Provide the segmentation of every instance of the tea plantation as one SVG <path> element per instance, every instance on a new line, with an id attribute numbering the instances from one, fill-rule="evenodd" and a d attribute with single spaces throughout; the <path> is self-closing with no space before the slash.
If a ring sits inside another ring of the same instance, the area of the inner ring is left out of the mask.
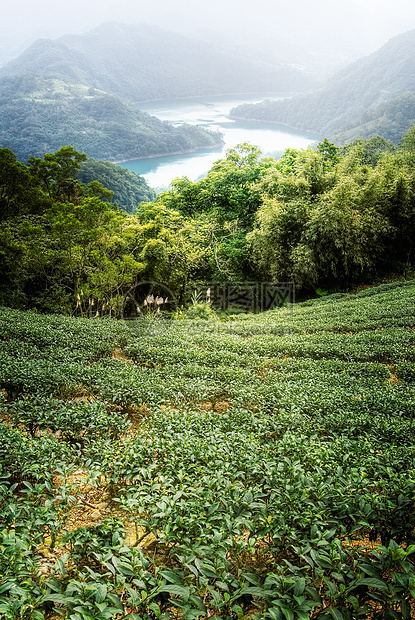
<path id="1" fill-rule="evenodd" d="M 181 618 L 301 620 L 330 618 L 335 620 L 415 618 L 415 280 L 371 288 L 354 295 L 338 294 L 257 315 L 243 315 L 225 320 L 143 319 L 136 321 L 95 320 L 42 315 L 0 308 L 0 412 L 0 618 L 8 619 L 135 620 Z"/>

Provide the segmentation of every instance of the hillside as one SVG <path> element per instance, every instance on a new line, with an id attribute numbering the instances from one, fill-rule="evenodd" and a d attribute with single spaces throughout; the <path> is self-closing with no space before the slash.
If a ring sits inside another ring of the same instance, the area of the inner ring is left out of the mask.
<path id="1" fill-rule="evenodd" d="M 413 66 L 415 58 L 415 29 L 393 38 L 373 54 L 354 63 L 336 74 L 321 88 L 312 93 L 284 101 L 268 101 L 254 105 L 243 105 L 233 109 L 230 114 L 236 118 L 277 121 L 304 130 L 310 130 L 329 137 L 336 136 L 338 142 L 344 143 L 352 137 L 369 138 L 377 134 L 398 141 L 413 123 L 415 118 L 413 105 L 408 105 L 409 94 L 399 98 L 405 93 L 415 93 L 415 76 L 413 72 Z"/>
<path id="2" fill-rule="evenodd" d="M 331 134 L 330 137 L 336 144 L 346 144 L 357 139 L 369 139 L 372 137 L 380 135 L 385 139 L 397 144 L 402 140 L 402 136 L 415 124 L 415 92 L 409 92 L 407 91 L 396 97 L 379 104 L 371 107 L 358 118 L 352 126 L 348 127 L 341 131 Z"/>
<path id="3" fill-rule="evenodd" d="M 149 186 L 143 177 L 121 166 L 112 163 L 108 161 L 100 161 L 90 158 L 80 164 L 81 165 L 76 178 L 83 183 L 88 184 L 97 181 L 113 193 L 112 203 L 129 213 L 133 213 L 141 202 L 147 202 L 155 199 L 156 195 L 154 191 Z"/>
<path id="4" fill-rule="evenodd" d="M 273 620 L 317 618 L 412 618 L 414 609 L 415 443 L 415 337 L 414 324 L 415 281 L 408 281 L 326 298 L 224 321 L 159 320 L 119 321 L 43 315 L 0 307 L 0 467 L 1 610 L 32 607 L 40 618 L 52 619 L 56 616 L 170 618 L 223 617 Z"/>

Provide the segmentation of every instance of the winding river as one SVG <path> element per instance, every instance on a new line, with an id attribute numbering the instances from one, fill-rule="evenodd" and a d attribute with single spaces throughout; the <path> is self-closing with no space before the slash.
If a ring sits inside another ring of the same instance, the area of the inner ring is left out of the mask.
<path id="1" fill-rule="evenodd" d="M 218 148 L 190 153 L 127 161 L 119 164 L 145 177 L 151 187 L 167 187 L 174 178 L 186 176 L 193 180 L 203 177 L 215 161 L 225 156 L 226 150 L 244 142 L 259 146 L 264 154 L 278 157 L 286 148 L 305 148 L 320 138 L 316 135 L 291 129 L 277 123 L 233 120 L 227 117 L 231 108 L 242 103 L 254 103 L 268 99 L 276 99 L 282 96 L 269 93 L 262 93 L 257 96 L 249 95 L 208 96 L 154 101 L 138 105 L 140 109 L 152 115 L 176 125 L 183 123 L 199 125 L 207 129 L 218 130 L 224 134 L 224 145 Z"/>

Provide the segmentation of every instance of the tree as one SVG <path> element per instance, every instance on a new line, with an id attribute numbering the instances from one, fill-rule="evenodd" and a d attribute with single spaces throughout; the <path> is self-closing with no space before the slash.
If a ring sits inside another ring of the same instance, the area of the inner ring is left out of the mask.
<path id="1" fill-rule="evenodd" d="M 6 148 L 0 149 L 0 221 L 12 216 L 16 216 L 29 212 L 37 212 L 45 202 L 35 178 L 31 174 L 29 169 L 22 163 L 17 161 L 14 153 Z"/>
<path id="2" fill-rule="evenodd" d="M 375 168 L 384 154 L 389 153 L 394 153 L 396 149 L 393 143 L 380 136 L 376 136 L 366 140 L 359 139 L 340 149 L 340 150 L 346 158 L 346 160 L 353 161 L 359 166 L 368 166 Z"/>
<path id="3" fill-rule="evenodd" d="M 55 202 L 38 223 L 24 222 L 20 225 L 19 237 L 25 239 L 27 251 L 31 258 L 31 273 L 37 278 L 36 291 L 33 295 L 35 303 L 44 309 L 53 310 L 53 305 L 58 303 L 55 291 L 60 290 L 60 302 L 66 300 L 58 311 L 88 313 L 93 308 L 100 313 L 115 310 L 128 289 L 135 284 L 143 265 L 136 260 L 133 254 L 129 236 L 125 234 L 125 229 L 128 224 L 128 216 L 120 211 L 116 212 L 107 204 L 94 197 L 82 199 L 81 204 L 63 203 Z"/>
<path id="4" fill-rule="evenodd" d="M 293 254 L 301 245 L 310 217 L 310 207 L 308 201 L 299 199 L 295 200 L 283 201 L 273 198 L 266 198 L 257 213 L 256 223 L 252 232 L 247 235 L 251 258 L 259 277 L 264 280 L 285 281 L 294 279 L 294 258 Z M 296 285 L 302 284 L 296 278 Z"/>
<path id="5" fill-rule="evenodd" d="M 209 216 L 205 214 L 200 214 L 193 218 L 187 218 L 178 212 L 168 208 L 164 204 L 152 203 L 143 203 L 138 211 L 136 219 L 131 220 L 128 233 L 132 238 L 131 243 L 135 248 L 134 254 L 144 266 L 141 276 L 144 280 L 155 281 L 168 287 L 175 294 L 177 299 L 181 300 L 185 287 L 190 280 L 202 277 L 210 277 L 210 266 L 209 261 L 212 255 L 213 233 L 214 224 Z"/>
<path id="6" fill-rule="evenodd" d="M 169 191 L 162 194 L 157 198 L 156 202 L 178 211 L 184 215 L 191 217 L 201 213 L 216 213 L 217 218 L 223 223 L 237 219 L 242 228 L 250 228 L 256 211 L 261 202 L 261 197 L 257 188 L 257 183 L 270 166 L 270 159 L 262 160 L 260 148 L 244 143 L 227 151 L 226 158 L 218 160 L 209 171 L 206 177 L 196 182 L 190 181 L 187 177 L 179 178 L 174 180 Z"/>
<path id="7" fill-rule="evenodd" d="M 114 193 L 113 191 L 108 189 L 102 185 L 99 181 L 94 180 L 89 183 L 86 186 L 84 190 L 85 195 L 91 197 L 97 197 L 101 201 L 108 202 L 106 203 L 111 203 L 113 199 Z"/>
<path id="8" fill-rule="evenodd" d="M 295 281 L 298 286 L 309 288 L 317 286 L 331 287 L 373 276 L 392 247 L 396 231 L 405 226 L 394 224 L 397 211 L 402 211 L 402 206 L 397 208 L 398 202 L 402 205 L 402 184 L 394 156 L 387 152 L 380 157 L 378 166 L 374 168 L 362 163 L 360 158 L 364 145 L 358 144 L 344 157 L 338 156 L 327 141 L 322 148 L 327 154 L 336 154 L 336 162 L 325 165 L 326 154 L 308 149 L 290 158 L 292 165 L 285 167 L 285 174 L 278 169 L 271 172 L 264 180 L 262 185 L 268 195 L 257 214 L 256 224 L 252 233 L 248 235 L 254 263 L 259 271 L 260 277 Z"/>
<path id="9" fill-rule="evenodd" d="M 331 167 L 338 163 L 339 159 L 339 154 L 340 148 L 329 142 L 326 137 L 323 142 L 319 143 L 317 149 L 322 156 L 324 164 Z"/>
<path id="10" fill-rule="evenodd" d="M 310 261 L 305 264 L 297 258 L 294 264 L 294 276 L 301 282 L 330 288 L 335 286 L 357 281 L 362 277 L 374 276 L 380 259 L 384 253 L 386 241 L 391 231 L 391 227 L 386 217 L 375 207 L 365 204 L 357 184 L 348 178 L 347 182 L 340 182 L 319 201 L 311 211 L 309 221 L 303 236 L 303 245 L 309 248 L 314 263 L 313 270 L 310 269 Z"/>
<path id="11" fill-rule="evenodd" d="M 49 153 L 45 154 L 43 158 L 29 157 L 28 162 L 32 173 L 38 180 L 48 194 L 50 198 L 57 199 L 61 198 L 69 200 L 73 198 L 77 200 L 82 193 L 75 179 L 82 162 L 86 160 L 86 154 L 78 152 L 72 146 L 64 146 L 53 154 Z"/>
<path id="12" fill-rule="evenodd" d="M 415 154 L 415 126 L 412 126 L 406 133 L 403 138 L 399 146 L 402 150 L 412 154 Z"/>
<path id="13" fill-rule="evenodd" d="M 213 166 L 205 178 L 199 182 L 201 193 L 201 201 L 204 206 L 203 211 L 215 211 L 221 223 L 237 219 L 243 228 L 251 228 L 256 211 L 261 203 L 261 197 L 257 189 L 257 184 L 268 168 L 268 160 L 263 164 L 261 160 L 261 153 L 260 149 L 247 143 L 243 143 L 228 151 L 225 159 L 218 160 Z"/>
<path id="14" fill-rule="evenodd" d="M 24 285 L 28 278 L 30 267 L 25 245 L 21 239 L 17 238 L 9 227 L 1 225 L 0 230 L 0 305 L 6 305 L 14 307 L 23 307 L 26 301 L 26 296 L 24 292 Z"/>

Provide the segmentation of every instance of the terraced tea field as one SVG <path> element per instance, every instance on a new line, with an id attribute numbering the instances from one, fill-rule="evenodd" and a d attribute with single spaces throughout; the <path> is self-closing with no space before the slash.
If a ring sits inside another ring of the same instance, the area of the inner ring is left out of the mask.
<path id="1" fill-rule="evenodd" d="M 225 321 L 143 319 L 138 321 L 87 320 L 0 309 L 1 465 L 0 496 L 0 618 L 69 618 L 73 620 L 199 618 L 246 618 L 279 620 L 387 618 L 415 618 L 415 281 L 373 287 L 354 295 L 334 295 L 257 315 L 243 315 Z"/>

